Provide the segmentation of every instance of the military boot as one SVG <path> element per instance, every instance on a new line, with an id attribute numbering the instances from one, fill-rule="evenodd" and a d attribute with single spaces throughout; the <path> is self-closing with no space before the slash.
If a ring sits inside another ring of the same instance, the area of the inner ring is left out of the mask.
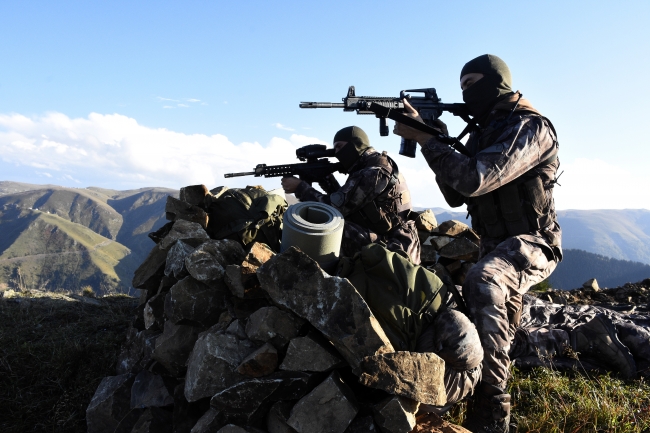
<path id="1" fill-rule="evenodd" d="M 498 387 L 482 381 L 477 387 L 465 421 L 462 426 L 474 433 L 508 433 L 510 430 L 510 406 L 511 396 L 502 389 Z"/>
<path id="2" fill-rule="evenodd" d="M 615 325 L 605 314 L 598 314 L 590 321 L 584 324 L 577 326 L 574 330 L 570 332 L 571 339 L 571 343 L 573 350 L 584 356 L 592 359 L 616 372 L 619 372 L 622 377 L 629 379 L 636 376 L 636 364 L 629 350 L 619 339 L 616 333 Z"/>

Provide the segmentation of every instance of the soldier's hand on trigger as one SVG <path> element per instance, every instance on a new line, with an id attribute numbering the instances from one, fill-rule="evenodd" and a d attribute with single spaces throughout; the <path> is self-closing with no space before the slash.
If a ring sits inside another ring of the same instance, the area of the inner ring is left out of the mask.
<path id="1" fill-rule="evenodd" d="M 285 193 L 290 194 L 294 193 L 299 185 L 299 184 L 303 181 L 295 177 L 285 177 L 287 178 L 282 178 L 281 182 L 282 188 L 283 188 Z"/>
<path id="2" fill-rule="evenodd" d="M 421 145 L 423 145 L 433 137 L 430 134 L 420 131 L 400 123 L 396 121 L 393 133 L 407 139 L 412 139 L 416 141 Z M 424 123 L 422 118 L 406 99 L 403 100 L 406 110 L 404 114 L 407 116 Z M 446 124 L 438 119 L 433 122 L 434 127 L 447 135 L 448 133 Z"/>

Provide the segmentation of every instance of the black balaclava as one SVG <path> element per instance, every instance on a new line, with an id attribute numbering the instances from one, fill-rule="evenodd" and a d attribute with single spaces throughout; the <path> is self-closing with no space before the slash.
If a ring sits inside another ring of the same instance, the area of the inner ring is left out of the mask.
<path id="1" fill-rule="evenodd" d="M 475 82 L 472 86 L 463 91 L 463 99 L 473 116 L 480 122 L 488 113 L 501 96 L 512 93 L 511 84 L 511 74 L 509 69 L 505 62 L 495 55 L 486 54 L 475 58 L 464 65 L 460 74 L 461 78 L 465 75 L 471 73 L 482 73 L 484 77 Z"/>
<path id="2" fill-rule="evenodd" d="M 367 134 L 360 128 L 356 126 L 349 126 L 338 131 L 335 135 L 333 141 L 335 143 L 339 141 L 344 141 L 348 143 L 334 155 L 343 165 L 346 171 L 350 169 L 367 149 L 371 147 L 369 141 Z"/>

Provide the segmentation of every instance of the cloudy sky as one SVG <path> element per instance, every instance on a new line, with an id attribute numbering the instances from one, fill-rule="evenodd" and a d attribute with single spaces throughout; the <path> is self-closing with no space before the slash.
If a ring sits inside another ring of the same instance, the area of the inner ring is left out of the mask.
<path id="1" fill-rule="evenodd" d="M 650 144 L 646 134 L 650 85 L 645 75 L 650 65 L 650 32 L 647 22 L 649 2 L 529 2 L 345 1 L 149 2 L 139 1 L 87 2 L 0 2 L 0 117 L 0 180 L 121 189 L 155 186 L 177 188 L 191 184 L 243 186 L 252 183 L 277 188 L 279 179 L 223 178 L 223 173 L 249 171 L 258 163 L 275 164 L 295 162 L 295 148 L 310 143 L 328 143 L 339 128 L 355 124 L 367 130 L 374 146 L 393 155 L 408 180 L 416 206 L 446 206 L 421 155 L 414 160 L 398 156 L 399 140 L 395 136 L 379 137 L 377 119 L 336 110 L 300 110 L 299 101 L 340 101 L 350 84 L 356 86 L 358 94 L 396 96 L 405 88 L 436 87 L 444 102 L 460 102 L 459 72 L 466 60 L 488 52 L 502 57 L 512 69 L 514 86 L 555 124 L 560 140 L 563 175 L 555 197 L 559 209 L 650 208 Z M 453 134 L 461 131 L 463 123 L 447 114 L 443 117 Z"/>

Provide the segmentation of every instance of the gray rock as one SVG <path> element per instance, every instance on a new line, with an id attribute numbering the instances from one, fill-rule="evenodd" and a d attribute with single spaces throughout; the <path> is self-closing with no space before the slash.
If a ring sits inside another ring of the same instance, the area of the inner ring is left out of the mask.
<path id="1" fill-rule="evenodd" d="M 374 419 L 378 427 L 385 433 L 407 433 L 412 431 L 416 425 L 416 414 L 419 407 L 419 402 L 398 396 L 392 396 L 375 406 Z"/>
<path id="2" fill-rule="evenodd" d="M 171 411 L 155 407 L 146 409 L 139 418 L 130 433 L 173 433 L 173 415 Z"/>
<path id="3" fill-rule="evenodd" d="M 454 220 L 450 220 L 442 223 L 436 227 L 433 231 L 441 235 L 453 236 L 454 237 L 459 236 L 463 234 L 467 231 L 471 230 L 469 226 L 461 222 Z"/>
<path id="4" fill-rule="evenodd" d="M 119 423 L 131 410 L 130 401 L 131 388 L 134 380 L 134 375 L 130 374 L 122 374 L 124 375 L 106 377 L 102 379 L 86 411 L 86 420 L 89 433 L 111 433 L 115 430 Z"/>
<path id="5" fill-rule="evenodd" d="M 227 307 L 227 299 L 228 291 L 222 281 L 213 282 L 209 286 L 189 276 L 174 285 L 167 294 L 165 298 L 164 305 L 165 316 L 174 323 L 179 324 L 187 324 L 201 326 L 206 328 L 218 322 L 220 315 Z"/>
<path id="6" fill-rule="evenodd" d="M 161 294 L 157 294 L 148 300 L 143 309 L 143 314 L 145 329 L 152 330 L 161 330 L 164 326 L 164 303 L 165 295 Z"/>
<path id="7" fill-rule="evenodd" d="M 212 433 L 217 432 L 219 428 L 223 427 L 223 423 L 219 421 L 219 412 L 213 408 L 209 408 L 197 422 L 192 429 L 190 433 Z"/>
<path id="8" fill-rule="evenodd" d="M 173 221 L 184 220 L 200 224 L 203 228 L 207 227 L 208 221 L 208 216 L 205 211 L 197 206 L 195 206 L 177 199 L 168 195 L 165 210 L 167 219 Z"/>
<path id="9" fill-rule="evenodd" d="M 438 251 L 455 239 L 455 238 L 447 236 L 431 236 L 428 240 L 429 243 Z"/>
<path id="10" fill-rule="evenodd" d="M 244 284 L 242 279 L 241 266 L 237 265 L 229 265 L 225 267 L 224 281 L 229 289 L 233 295 L 239 298 L 244 298 L 246 291 Z"/>
<path id="11" fill-rule="evenodd" d="M 282 311 L 275 306 L 261 308 L 249 316 L 246 326 L 246 333 L 252 341 L 270 342 L 278 347 L 284 346 L 293 338 L 297 336 L 300 329 L 304 322 L 299 318 L 288 312 Z"/>
<path id="12" fill-rule="evenodd" d="M 437 221 L 434 213 L 429 209 L 428 209 L 418 215 L 415 220 L 415 224 L 418 230 L 422 230 L 425 231 L 430 232 L 438 226 Z"/>
<path id="13" fill-rule="evenodd" d="M 199 335 L 200 329 L 196 327 L 187 325 L 177 325 L 169 320 L 165 322 L 163 334 L 157 338 L 152 357 L 168 370 L 170 374 L 176 377 L 181 377 L 186 369 L 186 362 Z"/>
<path id="14" fill-rule="evenodd" d="M 155 345 L 155 341 L 162 333 L 157 330 L 144 330 L 140 331 L 132 327 L 127 334 L 127 339 L 118 356 L 116 370 L 117 374 L 136 373 L 145 368 L 150 361 Z"/>
<path id="15" fill-rule="evenodd" d="M 356 401 L 351 390 L 341 379 L 337 372 L 333 372 L 329 377 L 308 394 L 296 403 L 291 412 L 290 417 L 286 423 L 300 433 L 343 433 L 358 412 Z"/>
<path id="16" fill-rule="evenodd" d="M 379 431 L 375 424 L 372 416 L 367 415 L 365 416 L 357 416 L 348 427 L 345 431 L 345 433 L 371 433 Z"/>
<path id="17" fill-rule="evenodd" d="M 179 280 L 185 278 L 188 274 L 188 273 L 185 267 L 185 258 L 196 248 L 181 240 L 177 240 L 169 250 L 167 254 L 164 275 L 173 277 Z"/>
<path id="18" fill-rule="evenodd" d="M 206 282 L 214 281 L 223 278 L 226 266 L 241 263 L 246 254 L 242 247 L 237 241 L 225 239 L 223 240 L 211 240 L 202 244 L 193 251 L 185 260 L 185 264 L 186 268 L 192 277 L 199 281 Z"/>
<path id="19" fill-rule="evenodd" d="M 251 377 L 259 377 L 271 374 L 276 369 L 278 362 L 278 354 L 276 349 L 271 344 L 267 343 L 252 353 L 246 358 L 242 362 L 237 368 L 237 372 L 243 375 Z"/>
<path id="20" fill-rule="evenodd" d="M 383 390 L 391 394 L 406 397 L 427 404 L 443 407 L 446 403 L 446 394 L 444 380 L 445 362 L 440 357 L 433 353 L 399 352 L 390 353 L 366 357 L 362 362 L 360 368 L 362 372 L 359 378 L 359 382 L 366 386 Z"/>
<path id="21" fill-rule="evenodd" d="M 204 414 L 208 405 L 206 405 L 204 401 L 193 403 L 187 402 L 184 395 L 184 379 L 178 382 L 174 389 L 173 423 L 173 433 L 190 433 L 192 428 Z"/>
<path id="22" fill-rule="evenodd" d="M 179 239 L 190 245 L 196 247 L 202 243 L 210 239 L 207 233 L 201 225 L 197 223 L 184 220 L 179 220 L 174 222 L 173 226 L 169 232 L 161 241 L 158 245 L 162 250 L 168 251 Z"/>
<path id="23" fill-rule="evenodd" d="M 163 407 L 173 405 L 174 401 L 172 385 L 168 380 L 166 384 L 164 377 L 152 373 L 147 370 L 143 370 L 136 376 L 131 389 L 131 408 Z"/>
<path id="24" fill-rule="evenodd" d="M 215 394 L 212 398 L 210 403 L 212 407 L 218 410 L 225 422 L 243 425 L 253 424 L 264 417 L 266 411 L 262 410 L 261 407 L 266 400 L 282 385 L 282 379 L 260 378 L 248 380 L 241 382 Z"/>
<path id="25" fill-rule="evenodd" d="M 276 304 L 283 306 L 309 322 L 328 338 L 351 366 L 357 367 L 363 357 L 380 353 L 394 352 L 393 347 L 366 303 L 348 280 L 328 275 L 308 256 L 295 248 L 290 248 L 283 253 L 277 255 L 259 268 L 257 272 L 262 287 Z"/>
<path id="26" fill-rule="evenodd" d="M 252 430 L 249 428 L 245 428 L 238 426 L 234 424 L 228 424 L 219 430 L 217 433 L 252 433 Z"/>
<path id="27" fill-rule="evenodd" d="M 225 333 L 218 329 L 218 325 L 200 334 L 188 361 L 187 373 L 185 379 L 185 397 L 190 403 L 206 397 L 211 397 L 215 394 L 247 378 L 234 371 L 244 359 L 257 348 L 250 340 L 240 340 L 236 336 Z"/>
<path id="28" fill-rule="evenodd" d="M 600 288 L 596 279 L 594 278 L 587 280 L 586 282 L 582 284 L 582 287 L 589 290 L 594 290 L 592 291 L 596 292 L 600 291 Z"/>
<path id="29" fill-rule="evenodd" d="M 420 254 L 421 263 L 429 263 L 436 262 L 438 255 L 437 251 L 434 246 L 430 245 L 421 245 L 421 256 Z"/>
<path id="30" fill-rule="evenodd" d="M 226 329 L 226 333 L 233 335 L 240 339 L 247 339 L 248 337 L 245 331 L 245 328 L 241 320 L 236 319 L 230 323 L 230 324 Z"/>
<path id="31" fill-rule="evenodd" d="M 154 246 L 145 259 L 135 271 L 132 283 L 133 287 L 138 289 L 151 290 L 155 289 L 158 285 L 164 273 L 165 263 L 167 255 L 167 250 L 160 247 L 161 243 Z"/>
<path id="32" fill-rule="evenodd" d="M 478 260 L 479 247 L 473 242 L 463 237 L 454 240 L 441 248 L 439 252 L 440 256 L 458 260 Z"/>
<path id="33" fill-rule="evenodd" d="M 288 347 L 285 357 L 280 367 L 281 370 L 296 371 L 324 372 L 343 365 L 343 360 L 329 342 L 325 341 L 323 338 L 319 338 L 314 332 L 304 337 L 298 337 L 291 340 Z"/>
<path id="34" fill-rule="evenodd" d="M 201 184 L 202 185 L 195 185 L 184 187 L 180 189 L 179 198 L 182 201 L 191 205 L 198 206 L 203 206 L 206 195 L 210 194 L 206 186 Z"/>
<path id="35" fill-rule="evenodd" d="M 291 410 L 294 405 L 294 402 L 288 401 L 280 401 L 273 404 L 269 410 L 267 417 L 267 421 L 266 425 L 268 433 L 297 433 L 294 429 L 287 424 L 287 420 L 289 419 Z"/>

